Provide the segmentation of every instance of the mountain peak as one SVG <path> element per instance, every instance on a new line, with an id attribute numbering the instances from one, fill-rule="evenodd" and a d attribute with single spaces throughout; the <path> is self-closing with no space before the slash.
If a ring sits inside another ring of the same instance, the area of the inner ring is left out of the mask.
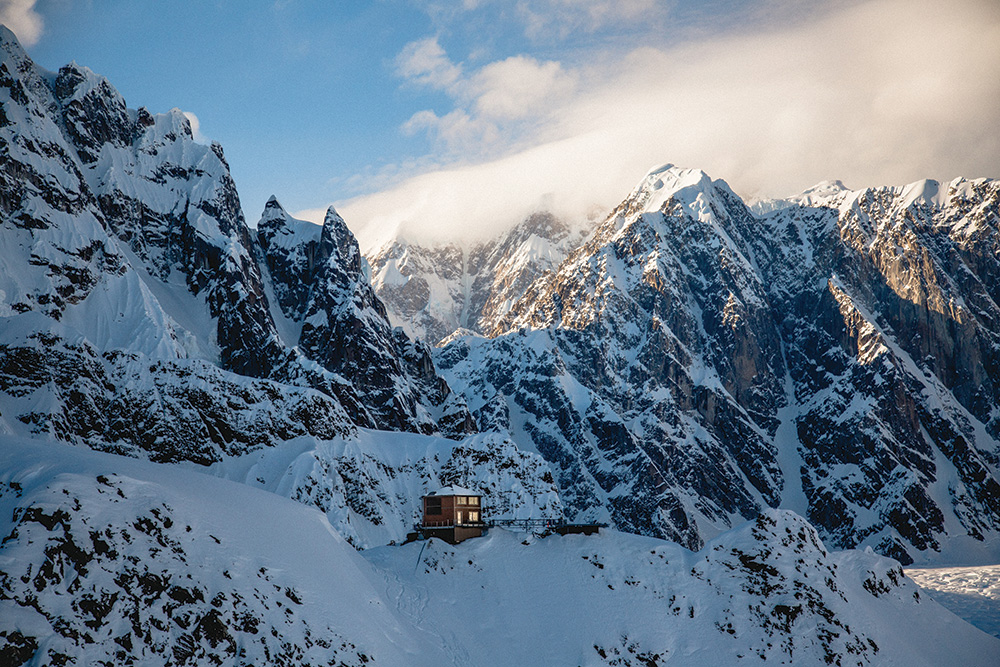
<path id="1" fill-rule="evenodd" d="M 336 263 L 355 276 L 360 276 L 362 272 L 361 254 L 357 240 L 335 208 L 331 205 L 327 210 L 322 228 L 320 246 L 321 254 L 330 257 L 332 262 Z"/>
<path id="2" fill-rule="evenodd" d="M 33 63 L 22 46 L 16 35 L 8 28 L 0 23 L 0 63 L 6 63 L 8 71 L 16 77 L 16 72 L 25 63 L 30 63 L 30 67 L 39 73 L 45 72 Z"/>
<path id="3" fill-rule="evenodd" d="M 57 96 L 64 105 L 73 100 L 82 100 L 94 90 L 103 87 L 104 95 L 111 95 L 120 100 L 120 96 L 107 79 L 88 68 L 80 65 L 74 61 L 60 68 L 56 79 L 55 90 Z M 121 100 L 121 105 L 124 106 L 124 100 Z"/>
<path id="4" fill-rule="evenodd" d="M 26 54 L 17 37 L 7 26 L 0 24 L 0 48 L 13 55 L 19 54 L 22 58 L 27 58 Z"/>
<path id="5" fill-rule="evenodd" d="M 337 211 L 333 205 L 330 205 L 327 210 L 324 219 L 324 225 L 329 224 L 333 224 L 346 225 L 346 224 L 343 218 Z"/>
<path id="6" fill-rule="evenodd" d="M 836 205 L 847 195 L 853 191 L 844 185 L 842 181 L 834 179 L 821 181 L 797 195 L 790 197 L 785 201 L 804 206 L 823 206 Z"/>
<path id="7" fill-rule="evenodd" d="M 278 218 L 286 218 L 290 217 L 278 200 L 275 195 L 272 194 L 266 202 L 262 216 L 262 221 Z"/>
<path id="8" fill-rule="evenodd" d="M 299 247 L 309 243 L 316 243 L 321 235 L 322 227 L 311 222 L 296 219 L 285 210 L 276 197 L 272 195 L 266 203 L 260 219 L 257 224 L 258 236 L 259 241 L 266 247 L 277 245 L 287 249 Z"/>
<path id="9" fill-rule="evenodd" d="M 714 180 L 703 170 L 679 167 L 668 163 L 652 168 L 609 217 L 608 221 L 615 227 L 624 219 L 635 221 L 643 214 L 661 211 L 668 202 L 677 203 L 692 219 L 707 222 L 728 208 L 727 201 L 739 199 L 724 180 Z"/>
<path id="10" fill-rule="evenodd" d="M 659 210 L 670 198 L 679 199 L 684 205 L 692 205 L 701 195 L 711 195 L 718 184 L 725 185 L 723 181 L 715 181 L 702 170 L 679 167 L 670 163 L 653 168 L 646 174 L 626 201 L 630 202 L 633 209 L 638 208 L 644 212 Z"/>

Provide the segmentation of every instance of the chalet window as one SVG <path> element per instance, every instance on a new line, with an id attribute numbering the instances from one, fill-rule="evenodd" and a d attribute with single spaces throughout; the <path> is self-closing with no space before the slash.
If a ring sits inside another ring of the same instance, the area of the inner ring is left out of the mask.
<path id="1" fill-rule="evenodd" d="M 425 499 L 425 514 L 430 515 L 441 515 L 442 511 L 441 498 L 433 498 L 429 497 Z"/>
<path id="2" fill-rule="evenodd" d="M 479 522 L 479 511 L 468 511 L 468 521 L 474 523 Z"/>
<path id="3" fill-rule="evenodd" d="M 469 497 L 469 504 L 473 506 L 479 506 L 479 498 L 477 497 Z"/>

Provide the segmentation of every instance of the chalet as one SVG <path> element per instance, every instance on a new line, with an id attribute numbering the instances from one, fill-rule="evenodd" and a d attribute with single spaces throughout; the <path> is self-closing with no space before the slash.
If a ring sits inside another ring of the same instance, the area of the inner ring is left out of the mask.
<path id="1" fill-rule="evenodd" d="M 567 523 L 564 519 L 516 518 L 497 518 L 486 521 L 483 515 L 482 496 L 468 489 L 456 486 L 449 486 L 421 497 L 423 509 L 421 521 L 415 524 L 414 531 L 408 534 L 407 541 L 437 537 L 452 544 L 457 544 L 467 539 L 482 536 L 491 527 L 497 527 L 534 532 L 543 535 L 555 533 L 560 535 L 575 534 L 593 535 L 599 533 L 599 529 L 608 525 L 603 523 Z"/>
<path id="2" fill-rule="evenodd" d="M 458 486 L 449 486 L 423 496 L 423 515 L 419 530 L 426 537 L 437 537 L 452 544 L 456 544 L 472 537 L 479 537 L 484 533 L 485 525 L 482 515 L 482 498 L 480 494 Z"/>

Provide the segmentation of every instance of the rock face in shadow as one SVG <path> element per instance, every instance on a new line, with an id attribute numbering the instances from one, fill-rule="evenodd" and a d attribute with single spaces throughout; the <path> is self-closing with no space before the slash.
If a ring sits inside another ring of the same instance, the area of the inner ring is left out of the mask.
<path id="1" fill-rule="evenodd" d="M 836 184 L 752 211 L 721 181 L 670 165 L 654 170 L 558 269 L 538 279 L 484 337 L 456 336 L 436 356 L 452 386 L 464 393 L 482 428 L 510 432 L 516 441 L 541 452 L 553 465 L 570 515 L 610 519 L 622 529 L 666 537 L 695 548 L 717 531 L 768 506 L 792 508 L 810 517 L 826 540 L 838 548 L 868 545 L 901 560 L 942 557 L 956 540 L 995 551 L 1000 518 L 997 372 L 999 323 L 997 234 L 1000 185 L 989 179 L 850 192 Z"/>
<path id="2" fill-rule="evenodd" d="M 804 458 L 802 482 L 810 519 L 826 527 L 835 544 L 849 546 L 866 543 L 905 562 L 920 552 L 933 553 L 946 548 L 950 537 L 963 534 L 987 544 L 1000 524 L 1000 486 L 997 481 L 997 429 L 998 311 L 994 297 L 1000 272 L 997 255 L 1000 185 L 995 181 L 958 179 L 945 185 L 928 180 L 900 188 L 877 188 L 855 192 L 839 189 L 761 217 L 762 239 L 770 240 L 766 275 L 776 310 L 780 313 L 800 414 L 795 422 Z M 842 478 L 823 472 L 841 469 Z M 892 525 L 890 532 L 879 528 L 880 522 Z"/>
<path id="3" fill-rule="evenodd" d="M 384 305 L 371 287 L 368 268 L 354 237 L 339 214 L 331 206 L 322 227 L 291 218 L 272 197 L 258 226 L 259 253 L 272 281 L 281 318 L 291 323 L 294 339 L 287 342 L 329 372 L 346 388 L 363 398 L 362 405 L 371 427 L 460 437 L 475 432 L 475 423 L 461 398 L 452 394 L 446 382 L 437 374 L 426 345 L 410 339 L 402 330 L 391 328 Z"/>

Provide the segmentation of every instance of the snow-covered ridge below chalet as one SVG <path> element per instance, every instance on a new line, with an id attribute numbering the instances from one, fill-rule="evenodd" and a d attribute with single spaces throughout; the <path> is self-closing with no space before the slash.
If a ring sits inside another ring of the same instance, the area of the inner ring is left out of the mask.
<path id="1" fill-rule="evenodd" d="M 322 510 L 336 530 L 357 548 L 365 548 L 403 541 L 421 514 L 421 497 L 444 487 L 463 487 L 483 496 L 484 515 L 493 518 L 537 518 L 564 519 L 564 511 L 549 465 L 537 454 L 521 451 L 510 439 L 495 433 L 474 435 L 460 441 L 414 434 L 359 429 L 355 436 L 329 440 L 301 437 L 242 456 L 229 458 L 213 465 L 209 473 L 281 495 Z"/>
<path id="2" fill-rule="evenodd" d="M 534 537 L 498 529 L 453 548 L 437 540 L 356 552 L 319 512 L 273 495 L 178 466 L 158 465 L 69 447 L 0 437 L 0 578 L 5 584 L 0 614 L 5 620 L 0 645 L 18 658 L 14 666 L 55 659 L 151 665 L 194 663 L 393 665 L 521 665 L 734 664 L 742 659 L 842 665 L 992 665 L 1000 642 L 962 621 L 921 593 L 893 560 L 858 551 L 828 552 L 801 517 L 773 510 L 724 534 L 696 553 L 660 540 L 606 530 L 597 536 Z"/>

